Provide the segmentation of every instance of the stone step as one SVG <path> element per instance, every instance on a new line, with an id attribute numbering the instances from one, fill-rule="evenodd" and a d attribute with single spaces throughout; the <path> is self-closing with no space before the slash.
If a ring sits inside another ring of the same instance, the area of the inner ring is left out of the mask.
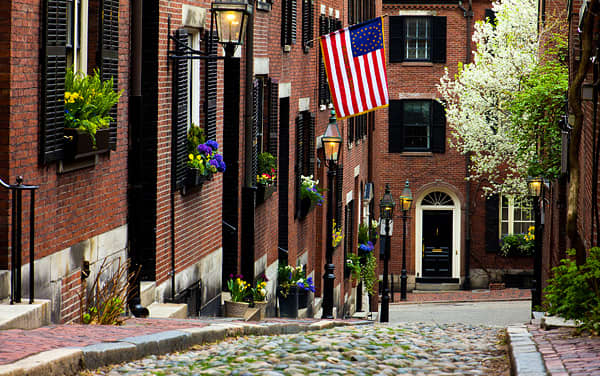
<path id="1" fill-rule="evenodd" d="M 187 304 L 161 303 L 154 302 L 147 307 L 150 313 L 148 317 L 155 318 L 171 318 L 186 319 L 188 311 Z"/>
<path id="2" fill-rule="evenodd" d="M 415 292 L 423 291 L 421 292 L 442 291 L 455 291 L 460 289 L 460 284 L 456 283 L 423 283 L 417 282 L 415 288 L 416 289 L 412 291 Z"/>
<path id="3" fill-rule="evenodd" d="M 154 303 L 155 299 L 156 282 L 152 281 L 141 281 L 140 284 L 140 298 L 142 306 L 147 307 L 153 303 Z"/>
<path id="4" fill-rule="evenodd" d="M 0 304 L 0 330 L 13 329 L 23 329 L 25 330 L 38 328 L 50 324 L 51 310 L 51 300 L 37 299 L 32 304 L 28 304 L 28 299 L 23 299 L 21 303 L 17 303 L 12 305 L 8 304 Z"/>

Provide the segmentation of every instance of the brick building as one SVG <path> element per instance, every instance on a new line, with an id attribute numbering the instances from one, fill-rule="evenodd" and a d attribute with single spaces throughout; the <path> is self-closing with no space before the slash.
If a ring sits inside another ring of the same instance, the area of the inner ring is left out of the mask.
<path id="1" fill-rule="evenodd" d="M 511 198 L 494 196 L 487 200 L 483 198 L 480 183 L 466 181 L 468 159 L 447 145 L 451 134 L 446 124 L 443 107 L 436 99 L 440 97 L 436 87 L 447 66 L 451 73 L 456 73 L 458 64 L 470 62 L 474 47 L 472 37 L 474 23 L 493 16 L 490 0 L 477 0 L 460 2 L 440 1 L 385 0 L 383 4 L 383 13 L 387 21 L 388 76 L 390 99 L 389 109 L 379 112 L 376 133 L 377 144 L 382 146 L 375 155 L 375 197 L 382 197 L 384 185 L 388 182 L 395 197 L 400 195 L 408 180 L 414 200 L 408 215 L 406 242 L 406 266 L 408 274 L 408 289 L 425 289 L 471 287 L 484 288 L 491 282 L 520 283 L 509 277 L 524 273 L 529 274 L 533 263 L 530 257 L 503 257 L 497 254 L 501 237 L 507 234 L 524 232 L 533 222 L 529 209 L 516 206 Z M 402 267 L 403 237 L 401 212 L 397 211 L 391 246 L 391 271 L 397 291 Z"/>

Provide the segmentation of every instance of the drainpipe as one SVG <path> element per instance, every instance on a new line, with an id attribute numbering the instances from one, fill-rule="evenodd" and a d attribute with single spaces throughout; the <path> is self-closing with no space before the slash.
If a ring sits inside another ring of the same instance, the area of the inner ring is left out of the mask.
<path id="1" fill-rule="evenodd" d="M 469 152 L 465 157 L 465 175 L 467 179 L 465 180 L 466 198 L 465 208 L 466 212 L 465 224 L 466 228 L 465 251 L 465 276 L 463 284 L 463 290 L 471 290 L 470 271 L 471 237 L 471 200 L 470 196 L 471 184 L 469 179 L 470 157 Z M 471 22 L 474 15 L 472 8 L 472 0 L 469 0 L 468 9 L 464 7 L 461 0 L 459 0 L 458 5 L 463 12 L 466 24 L 465 51 L 465 64 L 470 63 L 471 53 Z"/>

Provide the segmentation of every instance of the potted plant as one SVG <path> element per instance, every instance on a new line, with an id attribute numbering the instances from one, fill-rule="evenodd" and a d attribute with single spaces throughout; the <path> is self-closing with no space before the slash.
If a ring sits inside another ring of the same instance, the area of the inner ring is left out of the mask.
<path id="1" fill-rule="evenodd" d="M 342 230 L 340 226 L 339 229 L 336 223 L 333 219 L 332 226 L 332 247 L 335 248 L 342 242 L 343 238 Z"/>
<path id="2" fill-rule="evenodd" d="M 306 273 L 303 268 L 303 276 L 295 283 L 298 288 L 298 305 L 300 309 L 307 308 L 308 304 L 308 298 L 309 292 L 315 293 L 315 288 L 314 283 L 312 277 L 304 277 Z"/>
<path id="3" fill-rule="evenodd" d="M 266 287 L 268 279 L 265 276 L 257 278 L 255 285 L 251 290 L 252 298 L 254 306 L 259 309 L 260 313 L 260 319 L 264 319 L 266 315 L 266 308 L 267 304 L 268 304 L 266 300 L 267 296 L 267 292 Z"/>
<path id="4" fill-rule="evenodd" d="M 113 88 L 113 78 L 102 81 L 97 70 L 90 76 L 75 72 L 71 69 L 66 72 L 64 100 L 65 104 L 65 155 L 67 159 L 77 159 L 109 151 L 109 125 L 113 118 L 108 114 L 118 101 L 122 92 L 116 92 Z"/>
<path id="5" fill-rule="evenodd" d="M 193 124 L 188 132 L 188 163 L 187 161 L 188 171 L 186 181 L 186 185 L 191 186 L 197 186 L 201 185 L 206 181 L 212 179 L 213 174 L 226 171 L 226 165 L 221 154 L 218 151 L 218 143 L 213 140 L 204 141 L 203 129 Z"/>
<path id="6" fill-rule="evenodd" d="M 249 303 L 244 301 L 250 293 L 249 284 L 243 280 L 243 275 L 232 276 L 231 274 L 227 284 L 228 289 L 231 295 L 231 300 L 225 300 L 225 317 L 243 317 L 249 307 Z"/>
<path id="7" fill-rule="evenodd" d="M 499 254 L 506 257 L 517 256 L 533 256 L 535 249 L 535 237 L 534 233 L 535 229 L 534 226 L 529 226 L 527 234 L 516 234 L 506 235 L 502 238 L 501 243 Z"/>
<path id="8" fill-rule="evenodd" d="M 319 180 L 313 180 L 313 175 L 307 176 L 301 175 L 300 196 L 301 200 L 300 211 L 300 218 L 305 218 L 315 205 L 321 206 L 324 200 L 324 198 L 321 192 L 323 191 L 318 188 Z"/>
<path id="9" fill-rule="evenodd" d="M 276 189 L 276 183 L 277 161 L 273 155 L 267 152 L 265 152 L 258 155 L 257 178 L 257 203 L 261 203 L 267 200 L 273 193 Z"/>
<path id="10" fill-rule="evenodd" d="M 371 244 L 375 245 L 379 237 L 378 228 L 379 230 L 379 222 L 376 220 L 372 220 L 370 221 L 369 230 L 369 240 L 373 243 Z"/>
<path id="11" fill-rule="evenodd" d="M 280 317 L 296 318 L 298 315 L 299 302 L 298 301 L 298 287 L 297 282 L 302 278 L 304 271 L 301 266 L 295 267 L 295 268 L 289 265 L 280 265 L 278 269 L 278 287 L 277 292 L 278 296 Z"/>

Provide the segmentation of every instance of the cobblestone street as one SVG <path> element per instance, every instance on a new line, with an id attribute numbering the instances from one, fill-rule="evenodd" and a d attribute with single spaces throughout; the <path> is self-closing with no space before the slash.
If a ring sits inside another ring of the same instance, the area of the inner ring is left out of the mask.
<path id="1" fill-rule="evenodd" d="M 160 356 L 151 356 L 144 359 L 91 372 L 85 371 L 82 375 L 268 375 L 394 375 L 399 374 L 422 375 L 497 375 L 508 374 L 508 365 L 500 328 L 482 327 L 459 325 L 412 324 L 353 326 L 290 335 L 241 337 L 203 346 L 196 346 L 190 351 Z"/>

